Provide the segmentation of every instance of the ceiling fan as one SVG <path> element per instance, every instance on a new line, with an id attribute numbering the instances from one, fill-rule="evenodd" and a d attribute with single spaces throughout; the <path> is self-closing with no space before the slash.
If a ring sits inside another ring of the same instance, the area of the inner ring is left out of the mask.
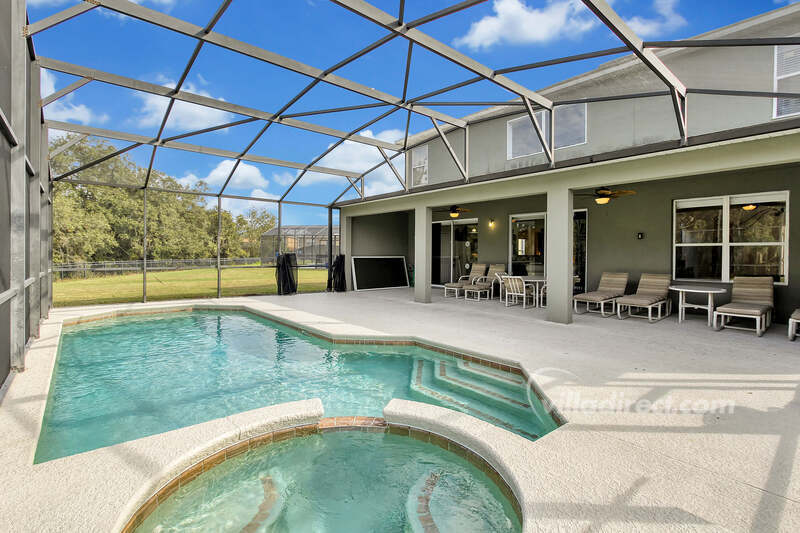
<path id="1" fill-rule="evenodd" d="M 613 189 L 606 186 L 595 189 L 593 193 L 587 193 L 579 194 L 579 196 L 589 196 L 594 197 L 594 201 L 599 205 L 604 205 L 609 203 L 611 199 L 615 199 L 624 196 L 636 194 L 636 191 L 632 190 L 614 189 Z"/>
<path id="2" fill-rule="evenodd" d="M 456 205 L 453 205 L 449 207 L 450 208 L 437 210 L 439 212 L 447 211 L 450 217 L 455 219 L 459 217 L 461 213 L 466 213 L 471 212 L 471 209 L 460 207 Z"/>

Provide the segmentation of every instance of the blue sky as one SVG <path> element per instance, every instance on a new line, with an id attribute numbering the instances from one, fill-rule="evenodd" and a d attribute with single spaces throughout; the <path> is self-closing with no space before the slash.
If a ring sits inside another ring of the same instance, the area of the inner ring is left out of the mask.
<path id="1" fill-rule="evenodd" d="M 419 28 L 494 69 L 621 45 L 577 0 L 491 0 Z M 234 0 L 214 30 L 324 70 L 386 34 L 383 29 L 326 0 Z M 168 86 L 178 79 L 196 43 L 193 39 L 98 8 L 35 36 L 36 54 Z M 274 113 L 310 81 L 306 77 L 206 44 L 182 89 Z M 646 41 L 685 38 L 781 7 L 791 2 L 769 0 L 613 0 L 613 6 Z M 45 108 L 46 118 L 153 136 L 157 132 L 167 100 L 94 81 Z M 335 73 L 399 97 L 401 93 L 408 42 L 398 38 Z M 308 164 L 336 139 L 274 124 L 250 151 L 255 154 Z M 154 166 L 188 184 L 203 180 L 216 193 L 233 163 L 220 158 L 160 148 Z M 279 197 L 296 175 L 297 170 L 243 162 L 225 193 L 265 197 Z M 415 46 L 408 93 L 411 97 L 472 77 L 470 72 Z M 165 135 L 175 135 L 244 117 L 179 102 L 173 110 Z M 369 98 L 321 83 L 289 109 L 288 113 L 374 102 Z M 221 0 L 136 0 L 141 4 L 202 26 L 210 19 Z M 344 177 L 308 173 L 286 199 L 328 203 L 348 185 Z M 382 159 L 376 148 L 346 142 L 318 164 L 362 172 Z M 599 59 L 508 75 L 533 90 L 593 68 L 605 60 Z M 184 139 L 195 144 L 242 151 L 264 124 L 259 122 Z M 387 107 L 300 118 L 309 122 L 348 131 L 374 118 Z M 506 100 L 515 96 L 486 81 L 440 96 L 439 100 Z M 400 110 L 360 133 L 391 141 L 402 138 L 407 115 Z M 70 0 L 28 0 L 29 16 L 32 22 L 75 4 Z M 367 177 L 368 194 L 398 190 L 399 183 L 385 166 Z M 456 3 L 451 0 L 406 1 L 406 21 Z M 285 208 L 287 222 L 320 223 L 326 215 L 321 209 Z M 49 72 L 43 79 L 43 94 L 66 86 L 76 78 Z M 147 166 L 151 148 L 141 147 L 128 153 L 140 165 Z M 410 127 L 412 133 L 430 128 L 428 119 L 414 114 Z M 373 5 L 396 15 L 398 0 L 372 0 Z M 446 107 L 439 110 L 461 117 L 478 109 Z M 225 206 L 239 212 L 248 206 L 246 201 L 228 201 Z M 402 158 L 396 158 L 398 169 L 403 172 Z"/>

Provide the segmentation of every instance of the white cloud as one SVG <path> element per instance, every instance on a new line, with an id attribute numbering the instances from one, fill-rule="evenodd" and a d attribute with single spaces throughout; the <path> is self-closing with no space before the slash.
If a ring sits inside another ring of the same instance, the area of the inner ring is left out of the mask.
<path id="1" fill-rule="evenodd" d="M 250 208 L 261 209 L 265 209 L 271 212 L 277 212 L 277 205 L 273 202 L 263 202 L 255 200 L 227 199 L 223 198 L 222 208 L 231 212 L 235 216 L 246 213 Z M 248 196 L 255 198 L 277 199 L 278 196 L 257 188 L 251 191 Z"/>
<path id="2" fill-rule="evenodd" d="M 641 37 L 648 38 L 666 34 L 687 25 L 686 19 L 675 10 L 679 0 L 653 0 L 653 9 L 659 16 L 652 18 L 648 18 L 639 16 L 635 16 L 627 20 L 628 25 Z"/>
<path id="3" fill-rule="evenodd" d="M 75 93 L 70 93 L 47 105 L 44 109 L 46 119 L 65 122 L 77 122 L 85 125 L 94 124 L 96 125 L 105 123 L 109 120 L 109 116 L 104 113 L 99 114 L 94 112 L 90 108 L 83 104 L 74 104 L 73 101 Z M 40 92 L 43 97 L 47 96 L 55 92 L 55 77 L 49 70 L 41 69 Z"/>
<path id="4" fill-rule="evenodd" d="M 233 121 L 234 114 L 228 112 L 182 101 L 175 101 L 168 122 L 168 127 L 184 130 L 197 130 Z M 146 93 L 137 93 L 136 95 L 142 102 L 142 106 L 135 111 L 139 114 L 134 120 L 139 127 L 156 127 L 160 125 L 169 102 L 168 98 Z M 211 94 L 189 82 L 182 87 L 189 92 L 208 97 L 213 98 Z M 167 87 L 175 88 L 176 82 L 160 74 L 157 78 L 157 82 Z"/>
<path id="5" fill-rule="evenodd" d="M 545 43 L 560 37 L 575 38 L 596 26 L 598 22 L 578 0 L 549 0 L 543 8 L 531 8 L 521 0 L 495 0 L 493 4 L 493 13 L 472 24 L 466 34 L 453 40 L 456 46 L 465 46 L 473 50 L 488 49 L 494 45 L 503 43 L 516 45 L 523 44 Z"/>
<path id="6" fill-rule="evenodd" d="M 260 169 L 253 165 L 241 161 L 226 190 L 251 188 L 260 193 L 258 197 L 273 197 L 263 190 L 268 187 L 269 182 L 263 175 Z M 176 180 L 184 186 L 191 186 L 202 180 L 214 190 L 218 191 L 226 181 L 235 163 L 234 160 L 227 159 L 219 162 L 215 168 L 211 170 L 207 176 L 200 177 L 193 173 L 189 173 L 182 177 Z"/>
<path id="7" fill-rule="evenodd" d="M 319 161 L 317 165 L 344 170 L 351 170 L 360 173 L 383 161 L 381 154 L 375 147 L 351 141 L 346 141 Z M 402 187 L 391 170 L 386 164 L 371 173 L 366 177 L 365 188 L 368 195 L 380 194 L 384 192 L 395 191 Z M 313 172 L 307 172 L 296 186 L 308 186 L 323 182 L 340 183 L 344 188 L 347 184 L 346 179 L 340 176 Z M 364 130 L 360 134 L 366 137 L 370 137 L 390 142 L 394 142 L 403 137 L 404 132 L 396 129 L 388 129 L 375 134 L 370 130 Z M 284 186 L 290 185 L 296 178 L 299 172 L 284 171 L 272 174 L 271 178 L 274 182 Z M 404 175 L 403 156 L 398 156 L 392 161 L 402 178 Z"/>

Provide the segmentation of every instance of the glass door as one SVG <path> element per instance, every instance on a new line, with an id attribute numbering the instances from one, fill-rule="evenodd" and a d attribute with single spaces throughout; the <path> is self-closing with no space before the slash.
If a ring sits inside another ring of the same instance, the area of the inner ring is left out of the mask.
<path id="1" fill-rule="evenodd" d="M 469 274 L 473 262 L 478 261 L 478 221 L 474 219 L 453 222 L 453 277 L 456 281 L 460 276 Z"/>
<path id="2" fill-rule="evenodd" d="M 545 225 L 546 219 L 544 214 L 512 215 L 510 219 L 510 235 L 509 266 L 511 275 L 520 276 L 531 276 L 544 277 L 545 271 Z"/>
<path id="3" fill-rule="evenodd" d="M 435 286 L 442 286 L 446 283 L 452 281 L 453 261 L 452 222 L 434 222 L 432 226 L 431 284 Z"/>
<path id="4" fill-rule="evenodd" d="M 575 295 L 586 291 L 587 247 L 587 237 L 588 215 L 587 210 L 582 209 L 574 212 L 573 219 L 573 254 L 574 276 L 573 290 Z"/>

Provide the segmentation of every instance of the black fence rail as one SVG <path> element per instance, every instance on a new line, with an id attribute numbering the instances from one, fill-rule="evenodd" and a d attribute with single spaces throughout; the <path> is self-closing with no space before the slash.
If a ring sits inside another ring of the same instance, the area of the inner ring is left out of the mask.
<path id="1" fill-rule="evenodd" d="M 75 277 L 87 277 L 99 275 L 110 275 L 139 272 L 143 271 L 143 260 L 134 261 L 114 261 L 98 262 L 66 263 L 54 264 L 52 269 L 54 274 L 57 274 L 59 279 Z M 217 258 L 198 258 L 196 259 L 179 259 L 147 260 L 147 271 L 185 270 L 211 268 L 217 268 Z M 227 258 L 219 260 L 222 267 L 249 266 L 260 266 L 261 258 Z"/>

